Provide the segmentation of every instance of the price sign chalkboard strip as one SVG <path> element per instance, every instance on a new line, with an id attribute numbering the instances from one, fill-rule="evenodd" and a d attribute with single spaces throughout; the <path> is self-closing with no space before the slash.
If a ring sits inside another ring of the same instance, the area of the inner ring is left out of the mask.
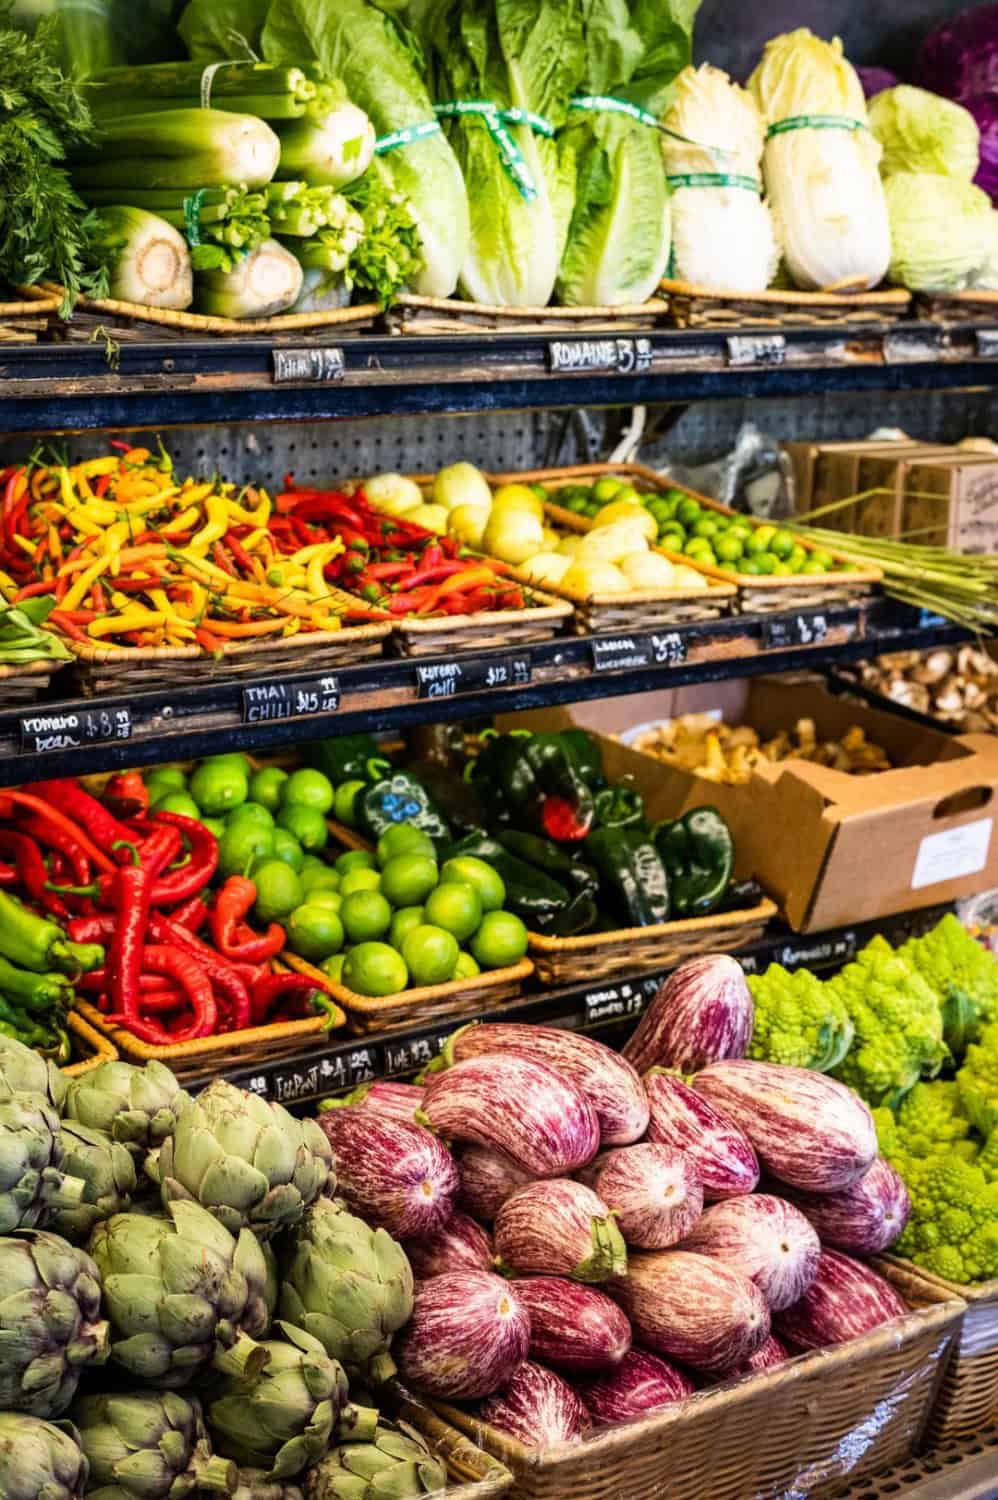
<path id="1" fill-rule="evenodd" d="M 595 673 L 639 670 L 653 666 L 677 666 L 685 662 L 688 653 L 686 639 L 678 632 L 596 638 L 592 642 L 592 664 Z"/>
<path id="2" fill-rule="evenodd" d="M 819 645 L 826 640 L 829 632 L 827 617 L 822 613 L 772 616 L 763 622 L 763 647 L 768 650 L 785 650 L 797 646 Z"/>
<path id="3" fill-rule="evenodd" d="M 421 663 L 416 666 L 417 695 L 420 700 L 447 698 L 474 691 L 495 690 L 528 685 L 532 677 L 532 663 L 529 655 L 505 655 L 501 657 Z"/>
<path id="4" fill-rule="evenodd" d="M 652 341 L 647 338 L 604 338 L 553 340 L 548 343 L 547 357 L 548 367 L 552 373 L 603 373 L 627 375 L 647 372 L 652 366 L 654 351 Z"/>
<path id="5" fill-rule="evenodd" d="M 785 336 L 781 334 L 771 335 L 735 335 L 727 337 L 726 341 L 728 365 L 732 367 L 770 367 L 784 365 L 787 357 L 787 341 Z"/>
<path id="6" fill-rule="evenodd" d="M 41 754 L 86 748 L 92 745 L 130 740 L 133 730 L 131 711 L 126 707 L 108 707 L 92 709 L 75 708 L 65 711 L 38 711 L 19 717 L 20 746 L 22 753 Z"/>
<path id="7" fill-rule="evenodd" d="M 339 709 L 341 700 L 339 682 L 337 676 L 330 675 L 320 678 L 307 678 L 247 685 L 242 689 L 243 723 L 261 723 L 333 713 Z"/>
<path id="8" fill-rule="evenodd" d="M 343 378 L 345 371 L 345 358 L 343 349 L 334 347 L 278 349 L 273 351 L 273 380 L 275 384 L 322 384 L 334 382 Z"/>

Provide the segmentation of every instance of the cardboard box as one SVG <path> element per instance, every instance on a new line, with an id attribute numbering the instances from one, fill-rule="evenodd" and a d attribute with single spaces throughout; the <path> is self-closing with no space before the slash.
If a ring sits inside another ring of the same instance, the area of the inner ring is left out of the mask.
<path id="1" fill-rule="evenodd" d="M 830 695 L 818 679 L 763 678 L 723 686 L 725 719 L 754 725 L 765 739 L 807 717 L 814 718 L 818 739 L 838 739 L 851 725 L 861 725 L 870 739 L 886 748 L 895 769 L 861 777 L 793 759 L 760 768 L 747 783 L 728 786 L 680 772 L 614 743 L 607 746 L 608 763 L 617 774 L 633 772 L 655 818 L 673 817 L 695 805 L 715 805 L 727 820 L 736 840 L 738 878 L 757 877 L 794 929 L 805 934 L 957 899 L 998 885 L 998 837 L 994 836 L 998 801 L 998 738 L 986 735 L 951 736 L 930 728 L 920 729 L 890 713 Z M 563 709 L 507 719 L 506 726 L 553 728 L 581 720 Z M 611 733 L 623 730 L 624 700 L 617 700 L 599 722 L 589 713 L 587 727 Z M 671 712 L 711 711 L 710 688 L 699 688 L 695 706 L 683 692 L 673 696 Z M 630 725 L 666 716 L 631 698 Z M 634 766 L 644 760 L 654 769 Z"/>
<path id="2" fill-rule="evenodd" d="M 921 544 L 946 547 L 964 553 L 988 553 L 998 551 L 998 458 L 956 450 L 942 457 L 919 455 L 906 461 L 903 467 L 902 502 L 899 534 Z"/>

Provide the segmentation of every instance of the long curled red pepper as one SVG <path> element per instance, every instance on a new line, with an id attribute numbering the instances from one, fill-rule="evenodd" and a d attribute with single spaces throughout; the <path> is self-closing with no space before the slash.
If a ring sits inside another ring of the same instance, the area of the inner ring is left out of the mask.
<path id="1" fill-rule="evenodd" d="M 0 795 L 0 820 L 13 819 L 15 807 L 25 807 L 75 840 L 79 847 L 90 859 L 95 866 L 106 874 L 113 875 L 118 867 L 105 853 L 94 844 L 87 834 L 65 815 L 37 795 L 17 790 L 5 790 Z M 128 830 L 124 829 L 126 841 L 128 837 Z"/>
<path id="2" fill-rule="evenodd" d="M 54 916 L 69 917 L 69 910 L 59 896 L 47 888 L 49 881 L 49 874 L 37 842 L 26 834 L 0 827 L 0 852 L 15 859 L 18 879 L 32 899 Z"/>
<path id="3" fill-rule="evenodd" d="M 69 779 L 61 779 L 40 782 L 35 785 L 35 792 L 50 806 L 88 829 L 92 837 L 104 848 L 110 850 L 115 843 L 126 843 L 134 840 L 130 830 L 99 801 L 85 790 L 79 782 Z"/>
<path id="4" fill-rule="evenodd" d="M 251 1003 L 249 989 L 231 964 L 190 931 L 164 916 L 154 915 L 150 925 L 151 935 L 156 942 L 173 946 L 189 957 L 202 969 L 218 992 L 229 1004 L 232 1014 L 232 1030 L 241 1030 L 251 1024 Z"/>
<path id="5" fill-rule="evenodd" d="M 253 987 L 251 995 L 253 1025 L 260 1025 L 267 1021 L 276 1007 L 287 1002 L 293 996 L 307 997 L 316 992 L 321 993 L 320 987 L 307 976 L 296 974 L 270 974 L 261 977 Z"/>
<path id="6" fill-rule="evenodd" d="M 69 863 L 74 883 L 81 885 L 87 885 L 91 879 L 91 866 L 88 857 L 76 840 L 72 839 L 64 830 L 37 817 L 29 817 L 20 821 L 20 831 L 62 855 Z"/>
<path id="7" fill-rule="evenodd" d="M 211 981 L 200 970 L 195 960 L 175 946 L 158 944 L 145 947 L 141 954 L 142 972 L 161 976 L 171 980 L 183 990 L 193 1012 L 193 1021 L 187 1028 L 170 1036 L 170 1042 L 193 1040 L 214 1034 L 218 1025 L 218 1009 Z"/>
<path id="8" fill-rule="evenodd" d="M 211 916 L 211 932 L 216 949 L 225 957 L 235 962 L 255 964 L 275 956 L 284 946 L 285 930 L 277 924 L 270 924 L 265 935 L 258 936 L 242 925 L 242 920 L 249 912 L 257 899 L 257 889 L 253 880 L 240 876 L 231 876 L 217 896 Z"/>
<path id="9" fill-rule="evenodd" d="M 154 877 L 152 871 L 141 863 L 134 845 L 129 844 L 136 863 L 120 867 L 115 876 L 114 893 L 115 919 L 111 947 L 107 962 L 109 994 L 114 1012 L 122 1015 L 126 1024 L 140 1020 L 139 1000 L 140 996 L 139 982 L 143 969 L 143 954 L 151 910 L 151 891 Z"/>

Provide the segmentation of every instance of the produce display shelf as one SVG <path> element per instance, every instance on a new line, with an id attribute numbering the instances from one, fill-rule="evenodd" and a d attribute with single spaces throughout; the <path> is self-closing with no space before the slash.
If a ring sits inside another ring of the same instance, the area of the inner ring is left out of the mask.
<path id="1" fill-rule="evenodd" d="M 923 648 L 965 640 L 968 633 L 936 617 L 881 598 L 843 609 L 725 618 L 632 635 L 560 638 L 528 646 L 437 658 L 373 660 L 331 672 L 297 675 L 291 685 L 276 672 L 267 678 L 199 682 L 195 666 L 191 686 L 55 701 L 0 711 L 0 785 L 199 757 L 227 748 L 248 751 L 360 730 L 387 732 L 415 723 L 452 721 L 697 683 L 721 681 L 767 673 L 805 670 L 891 651 Z M 594 651 L 595 641 L 614 641 L 614 652 Z"/>
<path id="2" fill-rule="evenodd" d="M 0 432 L 61 431 L 233 421 L 284 421 L 515 409 L 598 406 L 745 397 L 814 396 L 835 392 L 932 389 L 998 385 L 998 325 L 899 320 L 894 325 L 857 320 L 830 325 L 779 329 L 749 325 L 729 329 L 546 331 L 433 335 L 371 335 L 193 340 L 117 340 L 112 325 L 94 342 L 5 346 L 0 365 Z"/>
<path id="3" fill-rule="evenodd" d="M 436 1056 L 459 1022 L 453 1020 L 428 1026 L 401 1027 L 375 1036 L 350 1037 L 338 1032 L 326 1045 L 312 1045 L 308 1050 L 274 1063 L 228 1071 L 224 1076 L 245 1089 L 291 1108 L 313 1106 L 316 1100 L 376 1079 L 410 1077 Z M 586 1032 L 609 1042 L 623 1039 L 614 1033 L 629 1031 L 654 996 L 669 971 L 632 977 L 624 973 L 613 981 L 544 989 L 484 1012 L 477 1018 L 483 1021 L 512 1020 Z M 735 955 L 747 973 L 758 973 L 774 962 L 790 970 L 805 967 L 815 972 L 838 969 L 879 932 L 896 945 L 931 928 L 951 908 L 937 905 L 897 916 L 802 937 L 775 923 L 765 938 Z"/>
<path id="4" fill-rule="evenodd" d="M 998 1426 L 981 1430 L 975 1438 L 944 1445 L 934 1451 L 918 1456 L 887 1472 L 859 1481 L 846 1488 L 834 1491 L 834 1500 L 890 1500 L 899 1495 L 906 1500 L 994 1500 L 998 1495 Z"/>

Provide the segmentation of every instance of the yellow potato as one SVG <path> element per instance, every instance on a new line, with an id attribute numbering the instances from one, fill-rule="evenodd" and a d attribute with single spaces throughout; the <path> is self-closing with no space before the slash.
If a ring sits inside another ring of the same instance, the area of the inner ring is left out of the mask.
<path id="1" fill-rule="evenodd" d="M 481 548 L 484 531 L 489 521 L 490 510 L 470 504 L 457 506 L 449 512 L 449 531 L 468 546 L 475 548 Z"/>
<path id="2" fill-rule="evenodd" d="M 448 523 L 448 512 L 442 505 L 432 504 L 423 504 L 415 509 L 406 513 L 406 519 L 414 524 L 422 526 L 438 534 L 446 534 Z"/>
<path id="3" fill-rule="evenodd" d="M 572 560 L 565 555 L 555 552 L 546 551 L 536 554 L 521 565 L 524 572 L 537 584 L 558 584 L 572 565 Z"/>

